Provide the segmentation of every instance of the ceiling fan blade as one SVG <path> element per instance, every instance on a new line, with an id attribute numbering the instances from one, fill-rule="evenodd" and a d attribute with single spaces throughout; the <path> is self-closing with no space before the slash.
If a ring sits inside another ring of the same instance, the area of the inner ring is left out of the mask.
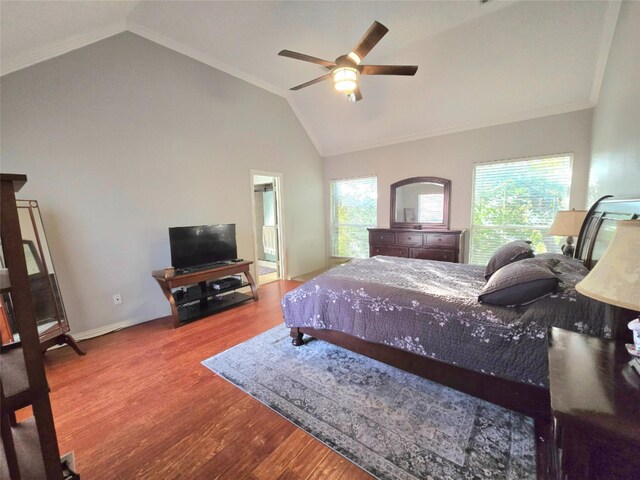
<path id="1" fill-rule="evenodd" d="M 418 66 L 387 65 L 362 65 L 360 72 L 363 75 L 399 75 L 414 76 L 418 69 Z"/>
<path id="2" fill-rule="evenodd" d="M 354 48 L 353 51 L 359 58 L 361 62 L 365 57 L 382 38 L 385 34 L 389 31 L 387 27 L 376 21 L 375 20 L 370 27 Z"/>
<path id="3" fill-rule="evenodd" d="M 331 73 L 327 73 L 327 74 L 302 84 L 298 85 L 294 87 L 290 88 L 290 90 L 295 91 L 325 80 L 331 78 Z"/>
<path id="4" fill-rule="evenodd" d="M 278 53 L 278 55 L 290 58 L 304 61 L 324 66 L 324 67 L 331 68 L 337 65 L 333 62 L 311 56 L 304 54 L 287 50 L 283 50 Z"/>
<path id="5" fill-rule="evenodd" d="M 361 91 L 359 86 L 357 86 L 353 93 L 355 96 L 355 100 L 356 102 L 362 100 L 363 98 Z"/>

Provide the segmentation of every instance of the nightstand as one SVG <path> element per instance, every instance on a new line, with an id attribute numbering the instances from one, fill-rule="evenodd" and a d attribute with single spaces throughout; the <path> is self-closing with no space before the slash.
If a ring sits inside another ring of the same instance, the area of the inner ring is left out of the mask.
<path id="1" fill-rule="evenodd" d="M 555 446 L 554 459 L 559 478 L 564 480 L 613 479 L 640 479 L 640 376 L 627 365 L 631 359 L 623 344 L 560 329 L 553 327 L 549 333 L 549 368 L 550 390 Z"/>

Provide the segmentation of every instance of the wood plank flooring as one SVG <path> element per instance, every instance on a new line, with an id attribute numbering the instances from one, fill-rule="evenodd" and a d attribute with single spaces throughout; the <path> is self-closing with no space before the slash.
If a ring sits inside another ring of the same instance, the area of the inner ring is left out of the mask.
<path id="1" fill-rule="evenodd" d="M 202 366 L 201 361 L 248 339 L 282 322 L 280 297 L 299 283 L 291 281 L 279 281 L 260 287 L 258 300 L 173 330 L 168 317 L 82 342 L 81 346 L 88 354 L 82 358 L 67 347 L 47 352 L 45 363 L 51 390 L 52 405 L 61 452 L 75 451 L 78 470 L 83 479 L 277 479 L 367 479 L 369 475 L 251 397 Z"/>

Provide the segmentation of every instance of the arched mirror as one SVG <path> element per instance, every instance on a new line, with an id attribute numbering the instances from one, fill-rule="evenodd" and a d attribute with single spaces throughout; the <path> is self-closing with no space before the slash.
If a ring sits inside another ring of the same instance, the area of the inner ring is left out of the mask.
<path id="1" fill-rule="evenodd" d="M 449 229 L 450 180 L 436 177 L 413 177 L 391 184 L 391 212 L 390 222 L 392 228 L 410 228 L 419 229 L 423 228 L 438 229 Z"/>

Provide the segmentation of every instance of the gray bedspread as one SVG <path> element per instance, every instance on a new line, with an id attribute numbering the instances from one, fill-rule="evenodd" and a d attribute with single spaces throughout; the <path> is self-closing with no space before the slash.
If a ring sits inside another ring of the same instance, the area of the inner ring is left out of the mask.
<path id="1" fill-rule="evenodd" d="M 368 259 L 356 260 L 330 270 L 286 294 L 281 302 L 286 326 L 337 330 L 371 342 L 387 345 L 473 370 L 524 383 L 542 386 L 548 386 L 547 327 L 555 326 L 592 335 L 611 337 L 612 314 L 605 305 L 577 293 L 573 287 L 588 271 L 578 261 L 560 256 L 554 270 L 562 282 L 555 292 L 526 306 L 506 307 L 481 304 L 476 298 L 484 285 L 484 266 L 379 256 Z"/>

